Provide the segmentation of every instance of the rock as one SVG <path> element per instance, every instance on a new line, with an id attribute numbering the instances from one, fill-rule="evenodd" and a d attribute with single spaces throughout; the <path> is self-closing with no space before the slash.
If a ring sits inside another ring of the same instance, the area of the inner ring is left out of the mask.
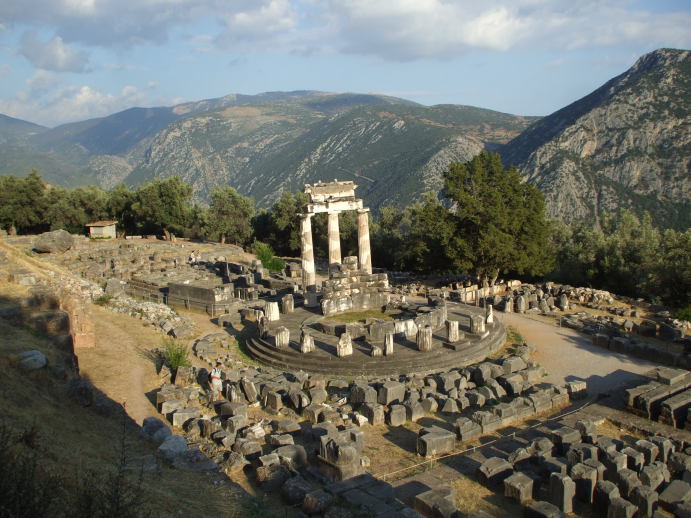
<path id="1" fill-rule="evenodd" d="M 302 509 L 306 514 L 315 514 L 324 512 L 331 504 L 335 500 L 333 496 L 325 491 L 320 489 L 311 492 L 305 495 L 305 498 L 303 502 Z"/>
<path id="2" fill-rule="evenodd" d="M 163 443 L 157 448 L 157 454 L 169 461 L 173 460 L 178 456 L 187 451 L 187 441 L 184 437 L 177 435 L 171 435 L 163 441 Z"/>
<path id="3" fill-rule="evenodd" d="M 22 370 L 27 371 L 32 371 L 40 369 L 46 367 L 48 362 L 46 356 L 40 351 L 34 349 L 34 350 L 25 351 L 19 354 L 19 366 Z"/>
<path id="4" fill-rule="evenodd" d="M 281 489 L 281 493 L 283 497 L 289 505 L 294 505 L 301 504 L 304 500 L 306 495 L 314 490 L 311 484 L 302 477 L 300 476 L 296 476 L 287 480 L 283 485 Z"/>
<path id="5" fill-rule="evenodd" d="M 173 466 L 177 469 L 188 471 L 210 471 L 215 470 L 219 467 L 201 451 L 196 448 L 181 453 L 173 458 L 172 461 Z"/>
<path id="6" fill-rule="evenodd" d="M 93 405 L 94 399 L 93 387 L 90 382 L 81 377 L 70 380 L 68 383 L 67 391 L 68 397 L 78 404 L 85 407 Z"/>
<path id="7" fill-rule="evenodd" d="M 34 250 L 40 253 L 52 253 L 65 252 L 74 246 L 74 237 L 68 232 L 64 230 L 55 230 L 57 231 L 46 232 L 40 235 L 34 240 L 33 247 Z"/>
<path id="8" fill-rule="evenodd" d="M 166 428 L 167 430 L 167 425 L 163 421 L 158 418 L 154 417 L 148 417 L 143 420 L 142 426 L 140 429 L 140 435 L 144 438 L 148 440 L 153 440 L 154 435 L 162 428 Z"/>

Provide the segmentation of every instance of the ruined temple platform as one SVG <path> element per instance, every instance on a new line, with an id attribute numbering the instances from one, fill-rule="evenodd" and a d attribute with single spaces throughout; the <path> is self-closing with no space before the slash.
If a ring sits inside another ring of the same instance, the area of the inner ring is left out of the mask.
<path id="1" fill-rule="evenodd" d="M 505 328 L 497 319 L 494 324 L 487 327 L 488 334 L 482 338 L 469 332 L 471 315 L 484 315 L 484 309 L 453 303 L 448 303 L 448 319 L 458 321 L 465 338 L 450 348 L 446 341 L 444 326 L 433 331 L 433 349 L 427 353 L 419 351 L 415 342 L 407 339 L 395 338 L 393 355 L 375 357 L 371 356 L 371 346 L 363 339 L 353 339 L 353 355 L 340 358 L 336 356 L 337 337 L 316 330 L 314 324 L 325 317 L 307 308 L 296 308 L 294 313 L 281 316 L 280 321 L 271 322 L 270 331 L 282 326 L 289 328 L 291 341 L 288 348 L 277 348 L 271 338 L 261 339 L 254 332 L 246 342 L 248 353 L 260 362 L 279 369 L 291 371 L 302 370 L 309 373 L 329 374 L 347 378 L 391 376 L 414 373 L 427 374 L 461 367 L 480 362 L 505 344 Z M 307 327 L 314 339 L 315 351 L 301 354 L 299 340 L 302 327 Z M 383 342 L 375 344 L 383 348 Z"/>

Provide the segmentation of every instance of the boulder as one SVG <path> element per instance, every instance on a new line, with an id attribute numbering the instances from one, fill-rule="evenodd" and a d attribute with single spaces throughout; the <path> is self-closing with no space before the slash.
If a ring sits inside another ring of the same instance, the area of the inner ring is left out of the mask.
<path id="1" fill-rule="evenodd" d="M 19 367 L 25 371 L 31 371 L 40 369 L 46 367 L 48 362 L 46 356 L 41 351 L 35 350 L 31 350 L 25 351 L 19 354 Z"/>
<path id="2" fill-rule="evenodd" d="M 62 229 L 41 234 L 34 240 L 33 246 L 34 250 L 40 253 L 53 253 L 64 252 L 72 248 L 74 244 L 74 237 L 68 232 Z"/>

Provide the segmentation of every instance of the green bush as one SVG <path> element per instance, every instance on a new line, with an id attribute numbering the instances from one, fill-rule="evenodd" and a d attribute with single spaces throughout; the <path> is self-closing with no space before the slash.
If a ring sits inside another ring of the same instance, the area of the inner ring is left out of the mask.
<path id="1" fill-rule="evenodd" d="M 263 266 L 271 272 L 281 272 L 285 267 L 285 262 L 279 258 L 275 257 L 274 251 L 270 245 L 255 240 L 251 248 L 253 252 L 261 262 Z"/>
<path id="2" fill-rule="evenodd" d="M 687 306 L 686 308 L 680 309 L 675 313 L 675 318 L 680 320 L 691 321 L 691 306 Z"/>
<path id="3" fill-rule="evenodd" d="M 163 350 L 164 357 L 167 362 L 173 371 L 176 371 L 179 367 L 191 365 L 189 357 L 189 350 L 187 346 L 172 339 L 164 339 Z"/>

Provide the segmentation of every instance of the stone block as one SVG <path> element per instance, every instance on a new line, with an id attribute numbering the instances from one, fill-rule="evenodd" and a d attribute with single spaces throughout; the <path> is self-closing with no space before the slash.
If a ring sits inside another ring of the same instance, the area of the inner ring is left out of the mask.
<path id="1" fill-rule="evenodd" d="M 666 463 L 670 454 L 673 452 L 673 444 L 671 440 L 665 437 L 659 436 L 653 436 L 649 437 L 649 441 L 658 446 L 659 457 L 661 461 Z"/>
<path id="2" fill-rule="evenodd" d="M 298 475 L 290 478 L 285 482 L 281 489 L 281 494 L 284 500 L 290 505 L 300 505 L 304 500 L 306 495 L 314 490 L 314 487 L 301 476 Z"/>
<path id="3" fill-rule="evenodd" d="M 551 438 L 557 449 L 561 454 L 565 454 L 569 447 L 569 445 L 581 442 L 581 435 L 576 429 L 565 426 L 552 431 Z"/>
<path id="4" fill-rule="evenodd" d="M 319 418 L 320 414 L 324 411 L 326 407 L 322 405 L 312 404 L 304 408 L 302 414 L 304 417 L 308 419 L 311 423 L 315 424 L 319 422 Z"/>
<path id="5" fill-rule="evenodd" d="M 302 510 L 309 515 L 321 513 L 327 510 L 334 500 L 334 496 L 327 492 L 321 489 L 319 489 L 306 494 L 302 505 Z"/>
<path id="6" fill-rule="evenodd" d="M 522 472 L 515 472 L 504 480 L 504 496 L 512 499 L 523 505 L 532 499 L 533 495 L 533 479 Z"/>
<path id="7" fill-rule="evenodd" d="M 636 518 L 652 518 L 653 515 L 657 506 L 659 496 L 658 493 L 649 487 L 645 486 L 638 486 L 633 491 L 629 500 L 638 508 Z"/>
<path id="8" fill-rule="evenodd" d="M 364 404 L 361 410 L 362 414 L 367 418 L 370 424 L 375 425 L 379 425 L 384 424 L 385 420 L 385 413 L 384 406 L 377 403 L 372 404 Z"/>
<path id="9" fill-rule="evenodd" d="M 424 411 L 429 414 L 436 412 L 438 408 L 438 404 L 435 398 L 430 396 L 425 398 L 421 401 L 421 405 Z"/>
<path id="10" fill-rule="evenodd" d="M 183 427 L 184 424 L 192 419 L 198 418 L 200 414 L 198 409 L 194 407 L 186 407 L 174 411 L 172 415 L 172 423 L 174 427 Z"/>
<path id="11" fill-rule="evenodd" d="M 360 385 L 356 384 L 352 386 L 350 396 L 350 402 L 355 405 L 358 404 L 370 403 L 371 404 L 377 402 L 377 391 L 372 387 L 368 385 Z"/>
<path id="12" fill-rule="evenodd" d="M 659 502 L 661 507 L 668 512 L 674 512 L 674 510 L 677 505 L 691 500 L 691 487 L 688 483 L 681 480 L 674 480 L 659 494 Z"/>
<path id="13" fill-rule="evenodd" d="M 406 408 L 402 405 L 392 405 L 388 413 L 387 418 L 387 423 L 391 426 L 402 426 L 406 421 Z"/>
<path id="14" fill-rule="evenodd" d="M 419 419 L 423 417 L 425 412 L 423 407 L 420 402 L 416 401 L 408 401 L 404 403 L 406 410 L 406 420 L 410 422 L 415 422 Z"/>
<path id="15" fill-rule="evenodd" d="M 445 487 L 444 488 L 432 489 L 416 495 L 413 502 L 413 508 L 419 513 L 424 516 L 447 516 L 447 514 L 441 514 L 441 510 L 449 509 L 452 513 L 456 511 L 455 504 L 455 496 L 451 487 Z"/>
<path id="16" fill-rule="evenodd" d="M 454 429 L 459 440 L 462 441 L 467 441 L 472 440 L 482 435 L 482 426 L 476 422 L 464 417 L 462 417 L 457 419 L 454 425 Z"/>
<path id="17" fill-rule="evenodd" d="M 618 487 L 612 481 L 598 481 L 595 488 L 593 500 L 594 508 L 598 516 L 605 516 L 612 500 L 621 496 Z"/>
<path id="18" fill-rule="evenodd" d="M 607 513 L 607 518 L 634 518 L 637 510 L 637 507 L 625 499 L 620 497 L 616 497 L 611 500 Z"/>
<path id="19" fill-rule="evenodd" d="M 617 482 L 617 475 L 622 469 L 627 469 L 628 463 L 628 457 L 620 452 L 616 451 L 613 453 L 604 454 L 603 461 L 606 467 L 605 478 L 612 481 Z"/>
<path id="20" fill-rule="evenodd" d="M 659 453 L 659 447 L 651 441 L 641 439 L 635 442 L 634 448 L 640 452 L 644 454 L 644 464 L 650 464 L 658 459 Z"/>
<path id="21" fill-rule="evenodd" d="M 377 403 L 384 405 L 389 405 L 392 403 L 400 403 L 404 401 L 405 397 L 405 387 L 402 383 L 394 381 L 386 381 L 379 389 Z"/>
<path id="22" fill-rule="evenodd" d="M 637 450 L 630 447 L 625 447 L 620 452 L 627 456 L 627 467 L 632 470 L 638 472 L 641 470 L 645 462 L 645 458 L 642 452 Z"/>
<path id="23" fill-rule="evenodd" d="M 561 511 L 567 514 L 573 512 L 573 502 L 575 495 L 576 487 L 574 482 L 569 476 L 557 473 L 553 473 L 550 475 L 549 490 L 549 501 L 557 507 Z"/>
<path id="24" fill-rule="evenodd" d="M 565 518 L 566 515 L 560 511 L 558 507 L 549 502 L 541 501 L 533 501 L 528 503 L 524 509 L 523 518 Z"/>
<path id="25" fill-rule="evenodd" d="M 625 468 L 618 471 L 617 476 L 617 485 L 619 488 L 621 495 L 625 498 L 629 498 L 631 493 L 635 487 L 641 485 L 640 480 L 636 472 L 629 469 Z"/>
<path id="26" fill-rule="evenodd" d="M 589 504 L 593 502 L 594 491 L 598 477 L 597 470 L 582 463 L 576 463 L 571 469 L 570 474 L 572 479 L 576 485 L 576 498 L 582 502 Z"/>
<path id="27" fill-rule="evenodd" d="M 452 452 L 455 448 L 455 438 L 454 434 L 445 430 L 433 426 L 433 430 L 426 433 L 422 432 L 426 429 L 421 430 L 421 435 L 418 437 L 416 446 L 418 455 L 425 457 L 430 457 L 437 456 Z"/>
<path id="28" fill-rule="evenodd" d="M 666 469 L 666 465 L 660 463 L 644 466 L 641 470 L 639 477 L 642 484 L 653 490 L 657 490 L 665 481 L 665 478 L 669 479 L 669 472 L 665 473 Z"/>
<path id="29" fill-rule="evenodd" d="M 513 473 L 513 468 L 510 463 L 503 459 L 498 457 L 491 457 L 483 462 L 476 472 L 477 477 L 479 482 L 488 487 L 498 486 L 500 484 Z"/>

